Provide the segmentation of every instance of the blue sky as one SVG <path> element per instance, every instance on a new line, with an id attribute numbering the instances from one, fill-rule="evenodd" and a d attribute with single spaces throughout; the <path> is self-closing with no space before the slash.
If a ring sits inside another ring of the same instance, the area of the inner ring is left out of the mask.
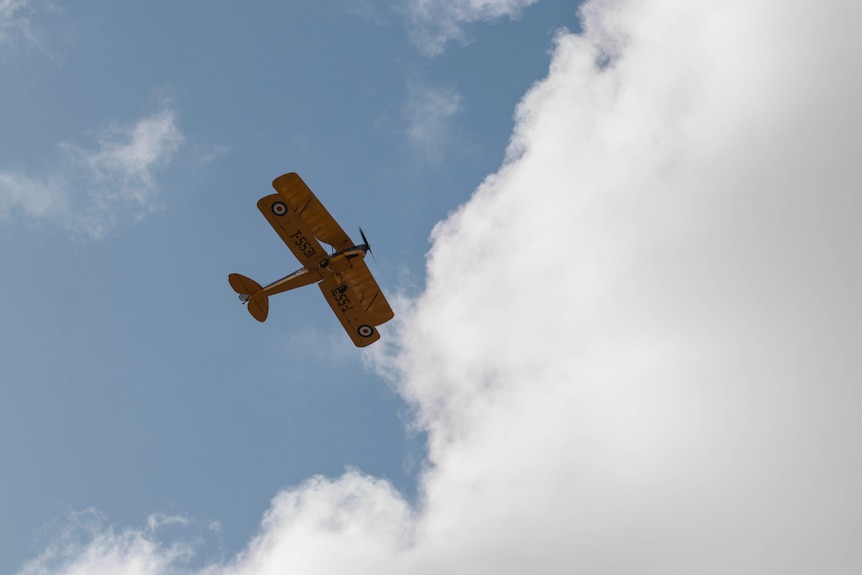
<path id="1" fill-rule="evenodd" d="M 0 1 L 0 298 L 0 573 L 51 574 L 475 573 L 859 573 L 859 551 L 860 321 L 858 154 L 862 129 L 858 2 L 777 0 L 670 3 L 659 0 L 415 0 L 233 4 L 210 2 L 87 3 L 84 7 L 37 0 Z M 273 298 L 268 321 L 259 325 L 238 303 L 225 278 L 236 271 L 267 283 L 298 265 L 254 206 L 276 175 L 298 171 L 349 233 L 363 225 L 378 257 L 371 267 L 398 314 L 373 347 L 358 352 L 313 287 Z"/>

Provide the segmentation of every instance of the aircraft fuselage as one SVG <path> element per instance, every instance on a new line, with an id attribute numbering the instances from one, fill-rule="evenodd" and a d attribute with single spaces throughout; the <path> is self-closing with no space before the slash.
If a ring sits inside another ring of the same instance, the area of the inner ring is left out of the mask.
<path id="1" fill-rule="evenodd" d="M 333 276 L 341 284 L 340 276 L 345 271 L 351 268 L 353 261 L 362 261 L 366 253 L 366 245 L 359 245 L 334 253 L 325 260 L 322 260 L 320 265 L 316 270 L 303 267 L 284 277 L 264 287 L 258 295 L 266 297 L 322 281 Z"/>

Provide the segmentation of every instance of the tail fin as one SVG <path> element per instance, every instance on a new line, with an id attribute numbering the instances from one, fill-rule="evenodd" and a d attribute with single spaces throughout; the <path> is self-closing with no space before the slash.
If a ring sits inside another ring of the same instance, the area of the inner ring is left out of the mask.
<path id="1" fill-rule="evenodd" d="M 256 282 L 249 278 L 239 274 L 233 273 L 228 276 L 231 287 L 239 294 L 240 300 L 247 304 L 248 310 L 255 319 L 261 322 L 266 320 L 268 313 L 268 296 L 262 293 L 262 287 Z"/>

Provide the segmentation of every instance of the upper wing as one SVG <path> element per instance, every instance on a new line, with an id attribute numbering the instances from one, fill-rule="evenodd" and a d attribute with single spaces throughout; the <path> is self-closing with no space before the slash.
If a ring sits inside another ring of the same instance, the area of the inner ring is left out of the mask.
<path id="1" fill-rule="evenodd" d="M 318 284 L 324 296 L 347 333 L 357 347 L 364 347 L 380 339 L 380 335 L 374 326 L 374 320 L 361 304 L 358 294 L 349 287 L 344 292 L 340 291 L 338 281 L 333 278 L 328 278 Z"/>
<path id="2" fill-rule="evenodd" d="M 328 263 L 329 257 L 325 250 L 315 238 L 310 227 L 304 220 L 297 217 L 284 201 L 280 194 L 272 194 L 259 200 L 257 206 L 262 213 L 303 266 L 312 270 L 317 270 Z"/>
<path id="3" fill-rule="evenodd" d="M 394 317 L 394 313 L 388 303 L 366 264 L 361 260 L 352 264 L 351 268 L 343 272 L 342 276 L 349 289 L 354 292 L 359 299 L 359 303 L 368 317 L 368 321 L 373 325 L 379 325 L 388 321 Z"/>
<path id="4" fill-rule="evenodd" d="M 281 197 L 289 211 L 302 220 L 311 234 L 319 240 L 334 247 L 337 252 L 352 247 L 353 243 L 348 236 L 311 191 L 298 174 L 292 172 L 281 176 L 275 179 L 272 184 Z"/>

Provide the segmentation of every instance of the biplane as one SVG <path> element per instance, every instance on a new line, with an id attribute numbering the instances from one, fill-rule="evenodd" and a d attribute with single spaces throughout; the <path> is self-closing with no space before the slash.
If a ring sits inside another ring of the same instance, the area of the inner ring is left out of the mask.
<path id="1" fill-rule="evenodd" d="M 269 296 L 307 285 L 317 283 L 324 297 L 356 346 L 365 347 L 381 338 L 376 327 L 392 319 L 395 315 L 364 261 L 364 256 L 372 250 L 360 227 L 363 244 L 354 243 L 296 173 L 288 173 L 275 179 L 272 184 L 277 193 L 261 198 L 256 205 L 303 267 L 264 287 L 248 277 L 235 273 L 228 275 L 229 283 L 254 318 L 261 322 L 266 320 L 269 308 Z M 330 249 L 326 251 L 322 244 L 328 245 Z"/>

